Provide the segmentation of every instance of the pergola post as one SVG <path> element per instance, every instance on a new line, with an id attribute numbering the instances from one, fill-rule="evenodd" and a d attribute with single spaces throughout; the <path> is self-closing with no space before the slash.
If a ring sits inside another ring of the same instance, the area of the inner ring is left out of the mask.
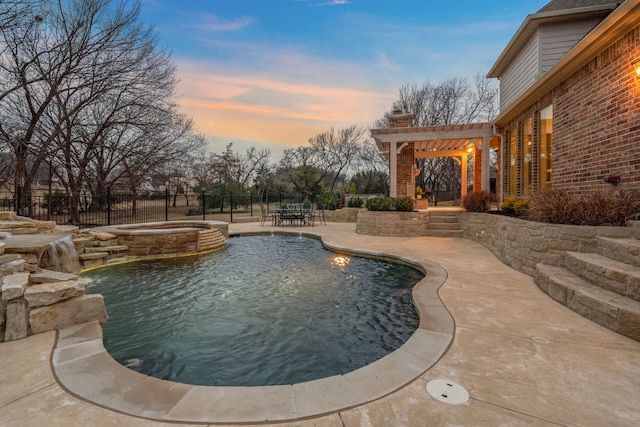
<path id="1" fill-rule="evenodd" d="M 390 143 L 389 156 L 390 168 L 389 172 L 390 176 L 390 197 L 397 197 L 397 142 Z"/>
<path id="2" fill-rule="evenodd" d="M 490 159 L 490 136 L 484 135 L 482 139 L 482 184 L 481 189 L 484 191 L 490 192 L 490 176 L 491 172 Z"/>
<path id="3" fill-rule="evenodd" d="M 467 193 L 468 179 L 467 174 L 468 176 L 468 156 L 465 154 L 462 155 L 461 164 L 461 197 L 464 197 Z"/>

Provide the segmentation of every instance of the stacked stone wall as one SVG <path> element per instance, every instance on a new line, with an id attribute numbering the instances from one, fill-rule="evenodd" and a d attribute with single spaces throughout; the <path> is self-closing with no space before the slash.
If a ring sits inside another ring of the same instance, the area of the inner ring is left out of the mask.
<path id="1" fill-rule="evenodd" d="M 359 210 L 358 215 L 356 229 L 356 233 L 361 234 L 377 236 L 391 236 L 408 237 L 425 235 L 429 224 L 429 217 L 427 212 L 418 212 L 378 211 Z"/>
<path id="2" fill-rule="evenodd" d="M 354 223 L 357 221 L 358 212 L 362 209 L 360 208 L 344 208 L 336 210 L 324 210 L 324 218 L 326 222 Z"/>
<path id="3" fill-rule="evenodd" d="M 640 238 L 640 227 L 575 226 L 571 225 L 549 224 L 534 222 L 498 215 L 478 213 L 462 212 L 459 217 L 459 221 L 464 237 L 471 239 L 484 245 L 502 262 L 511 267 L 531 276 L 535 275 L 536 264 L 541 263 L 557 266 L 562 266 L 565 251 L 586 252 L 595 252 L 597 245 L 596 236 L 609 237 L 631 237 Z"/>

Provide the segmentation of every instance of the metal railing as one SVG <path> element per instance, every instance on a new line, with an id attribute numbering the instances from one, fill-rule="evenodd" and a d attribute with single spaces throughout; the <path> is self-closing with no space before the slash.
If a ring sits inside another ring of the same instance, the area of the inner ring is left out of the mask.
<path id="1" fill-rule="evenodd" d="M 208 192 L 173 194 L 168 191 L 156 192 L 145 192 L 138 194 L 115 192 L 108 192 L 100 197 L 87 193 L 82 193 L 74 197 L 61 192 L 55 192 L 26 196 L 18 191 L 14 193 L 0 192 L 0 210 L 15 211 L 18 215 L 25 216 L 38 220 L 53 221 L 60 225 L 73 225 L 84 228 L 112 225 L 175 220 L 200 219 L 232 222 L 244 217 L 252 217 L 259 218 L 261 214 L 261 205 L 270 211 L 283 204 L 302 203 L 307 199 L 315 203 L 315 197 L 296 194 L 274 193 L 270 194 L 246 192 Z"/>

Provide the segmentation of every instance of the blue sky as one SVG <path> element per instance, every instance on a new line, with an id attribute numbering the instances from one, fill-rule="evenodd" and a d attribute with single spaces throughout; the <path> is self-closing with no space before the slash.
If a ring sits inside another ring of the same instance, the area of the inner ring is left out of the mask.
<path id="1" fill-rule="evenodd" d="M 141 18 L 147 23 L 155 26 L 160 46 L 171 51 L 180 78 L 178 103 L 184 113 L 194 118 L 198 130 L 207 136 L 210 150 L 220 153 L 228 142 L 233 142 L 235 150 L 242 151 L 251 146 L 270 149 L 276 160 L 284 149 L 306 144 L 309 138 L 332 127 L 340 128 L 356 124 L 369 127 L 389 109 L 401 85 L 429 81 L 436 83 L 450 77 L 471 77 L 481 71 L 485 75 L 528 14 L 534 13 L 549 1 L 543 0 L 432 1 L 428 0 L 142 0 Z"/>

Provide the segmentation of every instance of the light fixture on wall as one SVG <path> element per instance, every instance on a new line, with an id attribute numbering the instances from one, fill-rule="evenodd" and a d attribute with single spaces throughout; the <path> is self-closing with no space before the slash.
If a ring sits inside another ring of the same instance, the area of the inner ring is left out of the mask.
<path id="1" fill-rule="evenodd" d="M 634 61 L 633 60 L 632 65 L 633 67 L 637 78 L 640 78 L 640 59 L 638 59 Z"/>

